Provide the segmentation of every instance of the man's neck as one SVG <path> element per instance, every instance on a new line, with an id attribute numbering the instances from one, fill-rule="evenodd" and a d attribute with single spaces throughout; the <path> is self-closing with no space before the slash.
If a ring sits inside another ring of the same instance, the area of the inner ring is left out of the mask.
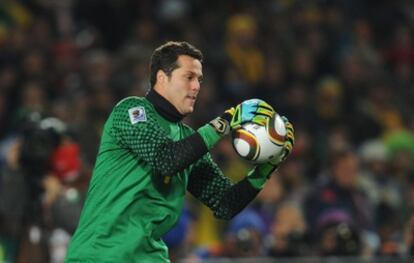
<path id="1" fill-rule="evenodd" d="M 151 102 L 154 106 L 155 110 L 163 117 L 169 121 L 174 122 L 178 122 L 182 120 L 185 116 L 180 113 L 171 103 L 152 88 L 148 91 L 148 92 L 146 96 L 147 100 Z"/>

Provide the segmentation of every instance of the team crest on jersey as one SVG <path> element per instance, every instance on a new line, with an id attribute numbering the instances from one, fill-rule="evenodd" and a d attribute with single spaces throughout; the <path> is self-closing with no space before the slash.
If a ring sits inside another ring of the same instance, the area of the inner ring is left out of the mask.
<path id="1" fill-rule="evenodd" d="M 145 111 L 144 107 L 135 107 L 128 110 L 128 111 L 131 123 L 134 124 L 138 123 L 139 122 L 143 122 L 147 120 Z"/>

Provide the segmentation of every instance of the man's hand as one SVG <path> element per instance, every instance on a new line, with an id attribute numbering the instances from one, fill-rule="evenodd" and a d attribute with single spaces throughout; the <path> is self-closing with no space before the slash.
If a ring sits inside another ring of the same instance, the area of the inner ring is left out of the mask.
<path id="1" fill-rule="evenodd" d="M 274 166 L 279 166 L 281 162 L 283 162 L 288 156 L 291 152 L 295 143 L 294 130 L 293 126 L 286 117 L 282 116 L 282 118 L 285 124 L 286 130 L 285 140 L 281 153 L 269 162 Z"/>
<path id="2" fill-rule="evenodd" d="M 261 125 L 265 125 L 268 118 L 272 117 L 274 113 L 274 109 L 269 104 L 262 100 L 258 99 L 251 99 L 242 102 L 235 107 L 229 109 L 224 112 L 230 115 L 229 121 L 231 129 L 235 129 L 239 128 L 242 124 L 246 123 L 251 122 Z"/>
<path id="3" fill-rule="evenodd" d="M 248 175 L 248 179 L 252 186 L 257 189 L 262 189 L 264 185 L 267 180 L 271 175 L 280 165 L 288 156 L 291 152 L 295 141 L 293 125 L 290 123 L 286 117 L 282 117 L 285 124 L 286 130 L 285 141 L 281 153 L 269 162 L 257 165 Z"/>
<path id="4" fill-rule="evenodd" d="M 267 119 L 272 117 L 274 113 L 274 109 L 269 104 L 262 100 L 258 99 L 251 99 L 242 102 L 236 106 L 229 109 L 225 111 L 223 115 L 217 118 L 210 122 L 210 123 L 216 130 L 219 134 L 224 135 L 228 134 L 232 130 L 239 128 L 242 124 L 250 122 L 255 123 L 261 125 L 266 125 Z"/>

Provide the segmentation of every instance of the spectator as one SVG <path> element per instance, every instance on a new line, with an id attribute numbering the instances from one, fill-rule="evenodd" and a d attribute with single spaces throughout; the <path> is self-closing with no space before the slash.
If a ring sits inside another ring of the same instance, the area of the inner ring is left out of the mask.
<path id="1" fill-rule="evenodd" d="M 271 235 L 273 243 L 269 250 L 268 254 L 273 257 L 296 257 L 309 255 L 310 248 L 307 225 L 306 221 L 301 209 L 298 204 L 286 202 L 280 205 L 276 213 L 275 213 L 272 225 Z"/>
<path id="2" fill-rule="evenodd" d="M 315 230 L 317 229 L 317 219 L 324 213 L 333 209 L 341 209 L 350 215 L 355 221 L 355 225 L 359 228 L 372 229 L 372 216 L 373 212 L 367 198 L 358 188 L 356 183 L 360 172 L 357 155 L 350 149 L 340 149 L 331 153 L 331 158 L 328 173 L 325 178 L 309 195 L 305 201 L 305 212 L 307 220 L 310 224 L 310 228 L 314 230 L 313 233 L 314 236 L 318 234 Z"/>

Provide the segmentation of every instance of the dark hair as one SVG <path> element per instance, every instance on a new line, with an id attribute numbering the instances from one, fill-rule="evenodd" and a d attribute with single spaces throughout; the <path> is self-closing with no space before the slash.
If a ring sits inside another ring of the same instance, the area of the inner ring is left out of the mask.
<path id="1" fill-rule="evenodd" d="M 186 42 L 180 42 L 170 41 L 166 43 L 155 49 L 151 57 L 150 68 L 150 85 L 152 89 L 156 81 L 156 75 L 159 69 L 166 73 L 167 76 L 171 76 L 172 71 L 179 67 L 177 60 L 180 55 L 186 55 L 197 59 L 202 63 L 203 57 L 201 51 L 196 48 L 192 45 Z"/>

